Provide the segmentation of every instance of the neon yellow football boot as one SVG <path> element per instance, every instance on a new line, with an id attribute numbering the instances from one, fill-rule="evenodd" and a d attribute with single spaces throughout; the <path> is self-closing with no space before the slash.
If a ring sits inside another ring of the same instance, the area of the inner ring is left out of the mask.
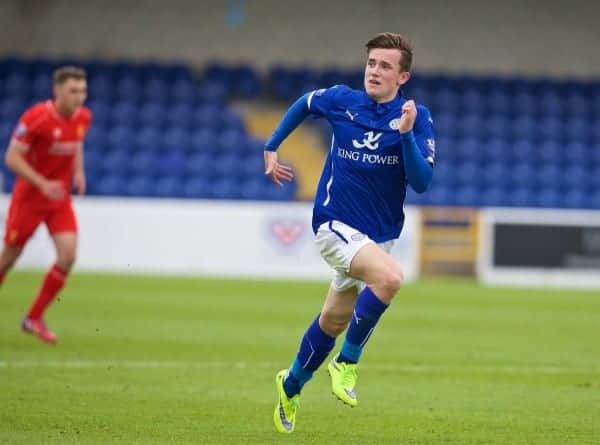
<path id="1" fill-rule="evenodd" d="M 343 402 L 351 407 L 357 406 L 358 402 L 355 390 L 357 375 L 357 364 L 342 363 L 338 363 L 335 357 L 328 365 L 328 371 L 331 378 L 332 391 L 335 396 Z"/>
<path id="2" fill-rule="evenodd" d="M 296 412 L 299 406 L 299 394 L 289 398 L 285 392 L 283 386 L 283 382 L 289 371 L 285 369 L 278 372 L 276 376 L 276 385 L 278 396 L 278 401 L 274 413 L 273 418 L 275 426 L 278 432 L 286 434 L 290 434 L 294 431 Z"/>

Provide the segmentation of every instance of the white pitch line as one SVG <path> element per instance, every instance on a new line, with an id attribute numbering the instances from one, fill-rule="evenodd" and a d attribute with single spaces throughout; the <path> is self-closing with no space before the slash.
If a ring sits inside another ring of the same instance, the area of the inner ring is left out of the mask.
<path id="1" fill-rule="evenodd" d="M 269 362 L 233 362 L 211 361 L 204 362 L 164 361 L 136 361 L 132 360 L 118 361 L 96 361 L 92 360 L 70 361 L 0 361 L 0 369 L 17 368 L 58 368 L 69 369 L 95 368 L 146 369 L 181 369 L 185 368 L 200 369 L 275 369 L 281 367 L 281 363 Z M 365 363 L 361 368 L 367 370 L 413 373 L 468 372 L 491 374 L 544 374 L 549 375 L 572 374 L 600 374 L 600 367 L 575 367 L 553 366 L 480 365 L 464 366 L 432 365 L 376 364 Z"/>

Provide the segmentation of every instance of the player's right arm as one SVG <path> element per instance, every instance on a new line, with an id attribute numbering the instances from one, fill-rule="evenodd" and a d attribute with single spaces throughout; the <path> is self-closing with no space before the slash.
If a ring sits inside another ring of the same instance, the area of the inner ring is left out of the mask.
<path id="1" fill-rule="evenodd" d="M 277 185 L 282 186 L 282 180 L 292 181 L 293 177 L 293 172 L 291 168 L 278 162 L 277 151 L 280 145 L 289 135 L 293 131 L 311 114 L 320 117 L 327 117 L 328 111 L 331 107 L 335 95 L 338 91 L 337 86 L 331 88 L 316 90 L 305 94 L 295 101 L 285 114 L 272 135 L 266 143 L 264 148 L 265 170 L 265 175 L 269 176 Z"/>
<path id="2" fill-rule="evenodd" d="M 52 200 L 59 200 L 64 198 L 65 190 L 61 181 L 49 180 L 41 175 L 36 171 L 31 166 L 26 160 L 24 155 L 28 148 L 28 146 L 22 142 L 13 138 L 10 143 L 5 155 L 5 165 L 17 175 L 23 178 L 35 186 L 41 191 L 43 195 Z"/>
<path id="3" fill-rule="evenodd" d="M 264 149 L 265 175 L 278 185 L 283 186 L 282 180 L 291 181 L 293 178 L 293 172 L 290 167 L 278 162 L 277 150 L 281 144 L 289 134 L 299 126 L 309 114 L 308 101 L 309 94 L 305 94 L 297 100 L 294 103 L 286 112 L 272 135 L 266 143 Z"/>
<path id="4" fill-rule="evenodd" d="M 49 180 L 35 170 L 25 158 L 25 154 L 36 140 L 40 123 L 43 121 L 43 116 L 40 112 L 38 107 L 32 107 L 22 115 L 12 137 L 10 144 L 6 151 L 4 159 L 6 166 L 17 175 L 32 184 L 40 190 L 43 195 L 52 200 L 58 200 L 63 199 L 66 192 L 61 181 Z"/>

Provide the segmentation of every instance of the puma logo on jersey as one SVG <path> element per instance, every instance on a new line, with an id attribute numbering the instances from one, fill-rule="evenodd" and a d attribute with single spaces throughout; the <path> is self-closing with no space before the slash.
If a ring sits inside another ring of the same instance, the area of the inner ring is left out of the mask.
<path id="1" fill-rule="evenodd" d="M 358 113 L 356 113 L 354 114 L 349 111 L 351 110 L 346 109 L 345 113 L 350 119 L 350 120 L 354 121 L 354 120 L 358 115 Z"/>
<path id="2" fill-rule="evenodd" d="M 379 146 L 379 140 L 383 134 L 382 132 L 376 133 L 372 131 L 364 132 L 365 136 L 362 141 L 363 142 L 359 142 L 355 139 L 352 140 L 353 146 L 358 149 L 362 148 L 366 148 L 370 150 L 377 150 Z"/>

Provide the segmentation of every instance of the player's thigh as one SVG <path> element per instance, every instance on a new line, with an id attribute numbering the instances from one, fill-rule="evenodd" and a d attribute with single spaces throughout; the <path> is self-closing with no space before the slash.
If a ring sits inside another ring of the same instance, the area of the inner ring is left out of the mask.
<path id="1" fill-rule="evenodd" d="M 55 245 L 57 252 L 59 258 L 65 258 L 69 260 L 73 260 L 77 249 L 78 233 L 78 229 L 76 217 L 72 207 L 68 205 L 50 212 L 46 220 L 46 225 Z"/>
<path id="2" fill-rule="evenodd" d="M 378 283 L 390 280 L 390 277 L 401 279 L 402 275 L 402 270 L 398 262 L 387 252 L 380 246 L 374 243 L 370 243 L 363 246 L 356 254 L 353 258 L 350 267 L 350 275 L 370 285 L 374 283 Z"/>
<path id="3" fill-rule="evenodd" d="M 45 211 L 34 206 L 28 205 L 25 203 L 17 201 L 11 201 L 9 208 L 6 224 L 4 239 L 5 245 L 13 248 L 14 254 L 18 250 L 23 248 L 24 246 L 31 237 L 39 225 L 44 219 L 46 215 Z"/>

